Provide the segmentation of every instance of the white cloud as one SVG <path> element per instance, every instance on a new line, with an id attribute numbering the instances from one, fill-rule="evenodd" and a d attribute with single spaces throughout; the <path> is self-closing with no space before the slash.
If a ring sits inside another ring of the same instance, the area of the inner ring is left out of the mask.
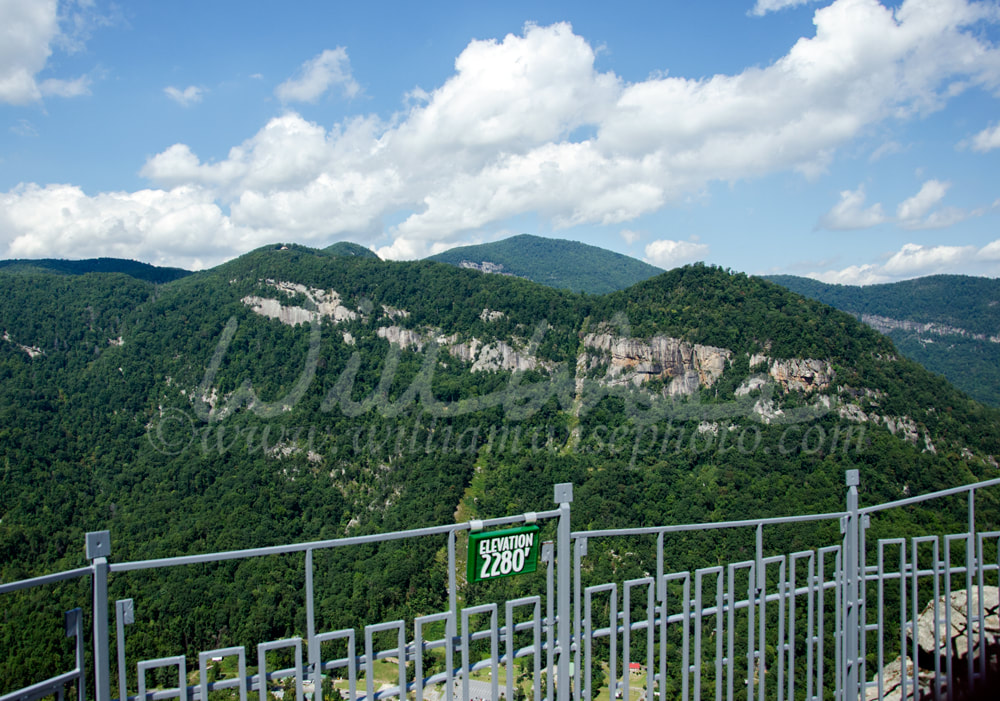
<path id="1" fill-rule="evenodd" d="M 865 285 L 878 284 L 891 281 L 890 277 L 882 273 L 879 266 L 872 264 L 854 265 L 841 270 L 830 270 L 823 272 L 810 272 L 805 276 L 828 284 L 851 285 Z"/>
<path id="2" fill-rule="evenodd" d="M 90 78 L 84 75 L 73 79 L 49 78 L 39 81 L 37 76 L 45 70 L 56 45 L 70 53 L 80 50 L 94 27 L 110 23 L 111 19 L 103 18 L 87 3 L 65 6 L 63 14 L 59 14 L 56 0 L 0 0 L 0 103 L 23 105 L 37 102 L 46 96 L 73 97 L 89 94 Z"/>
<path id="3" fill-rule="evenodd" d="M 629 229 L 623 229 L 618 233 L 626 243 L 630 245 L 633 244 L 641 238 L 642 236 L 641 232 L 639 232 Z"/>
<path id="4" fill-rule="evenodd" d="M 177 144 L 149 159 L 141 173 L 174 197 L 188 196 L 230 214 L 217 250 L 238 250 L 246 237 L 319 243 L 347 235 L 389 257 L 417 257 L 486 229 L 503 228 L 512 218 L 532 214 L 556 229 L 586 224 L 621 225 L 707 189 L 708 184 L 788 171 L 817 175 L 840 148 L 881 122 L 935 110 L 962 89 L 1000 87 L 1000 51 L 979 31 L 980 21 L 997 21 L 986 6 L 954 0 L 907 0 L 895 12 L 873 0 L 840 0 L 815 12 L 815 36 L 800 39 L 775 63 L 734 74 L 691 79 L 660 74 L 632 84 L 595 67 L 596 50 L 567 24 L 525 27 L 521 34 L 469 43 L 455 61 L 455 73 L 436 88 L 413 90 L 399 113 L 386 120 L 363 114 L 326 128 L 291 112 L 275 118 L 219 161 L 203 162 L 187 144 Z M 357 95 L 346 51 L 340 47 L 313 58 L 275 92 L 285 102 L 315 100 L 333 87 Z M 830 211 L 828 224 L 862 226 L 885 218 L 878 205 L 865 206 L 860 187 Z M 957 211 L 931 208 L 913 225 L 940 225 Z M 1 232 L 0 244 L 32 231 L 19 228 Z M 671 256 L 666 247 L 652 249 L 650 256 Z M 919 197 L 906 211 L 924 207 Z"/>
<path id="5" fill-rule="evenodd" d="M 977 250 L 975 246 L 935 246 L 931 247 L 907 243 L 883 265 L 883 271 L 895 277 L 910 277 L 950 271 L 960 264 L 968 261 L 975 257 Z"/>
<path id="6" fill-rule="evenodd" d="M 143 190 L 132 193 L 112 192 L 89 197 L 77 187 L 69 185 L 25 185 L 0 196 L 0 234 L 8 240 L 7 256 L 28 258 L 49 256 L 57 252 L 60 257 L 75 258 L 102 256 L 138 259 L 164 265 L 175 265 L 197 269 L 276 239 L 276 232 L 235 227 L 214 202 L 210 192 L 185 186 L 171 190 Z"/>
<path id="7" fill-rule="evenodd" d="M 168 97 L 184 107 L 187 107 L 200 102 L 203 98 L 204 94 L 204 89 L 200 87 L 191 85 L 182 90 L 173 86 L 164 87 L 164 92 Z"/>
<path id="8" fill-rule="evenodd" d="M 1000 148 L 1000 122 L 980 132 L 973 137 L 972 144 L 972 148 L 979 152 L 985 152 L 996 148 Z"/>
<path id="9" fill-rule="evenodd" d="M 881 264 L 871 264 L 853 265 L 843 269 L 807 273 L 807 277 L 833 284 L 864 285 L 889 282 L 936 274 L 977 274 L 995 277 L 1000 276 L 1000 238 L 980 247 L 974 245 L 954 246 L 943 245 L 929 246 L 912 243 L 904 244 L 901 249 L 892 254 Z"/>
<path id="10" fill-rule="evenodd" d="M 648 263 L 665 269 L 669 269 L 687 263 L 702 259 L 709 253 L 709 246 L 695 241 L 678 241 L 663 239 L 653 241 L 646 246 L 644 260 Z"/>
<path id="11" fill-rule="evenodd" d="M 314 102 L 330 88 L 339 85 L 346 97 L 351 98 L 360 93 L 360 86 L 352 77 L 349 59 L 345 47 L 338 47 L 332 50 L 325 50 L 320 54 L 304 63 L 296 76 L 280 84 L 275 91 L 276 96 L 284 102 Z"/>
<path id="12" fill-rule="evenodd" d="M 58 32 L 57 4 L 55 0 L 39 0 L 31 2 L 20 2 L 16 0 L 0 0 L 0 101 L 16 105 L 30 103 L 41 99 L 41 93 L 35 77 L 45 66 L 52 51 L 50 47 Z"/>
<path id="13" fill-rule="evenodd" d="M 834 230 L 846 230 L 868 228 L 885 222 L 886 218 L 882 210 L 881 204 L 877 203 L 867 208 L 864 207 L 865 200 L 864 185 L 853 191 L 848 190 L 840 192 L 840 201 L 820 219 L 819 227 Z"/>
<path id="14" fill-rule="evenodd" d="M 922 218 L 943 199 L 951 183 L 934 180 L 929 180 L 923 184 L 919 192 L 901 203 L 897 209 L 897 216 L 901 222 L 911 222 Z"/>
<path id="15" fill-rule="evenodd" d="M 768 13 L 816 2 L 819 0 L 758 0 L 749 14 L 756 16 L 762 16 Z"/>
<path id="16" fill-rule="evenodd" d="M 936 180 L 929 180 L 923 184 L 919 192 L 901 203 L 897 210 L 898 223 L 904 228 L 911 230 L 928 229 L 938 229 L 950 227 L 972 216 L 977 216 L 983 214 L 985 210 L 980 210 L 969 212 L 953 207 L 947 207 L 932 211 L 942 200 L 950 187 L 950 183 Z"/>

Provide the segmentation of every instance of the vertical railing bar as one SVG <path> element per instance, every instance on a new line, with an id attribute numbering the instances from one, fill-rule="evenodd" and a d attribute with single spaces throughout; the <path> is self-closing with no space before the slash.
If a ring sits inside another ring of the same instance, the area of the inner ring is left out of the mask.
<path id="1" fill-rule="evenodd" d="M 533 699 L 541 699 L 541 663 L 542 655 L 541 632 L 542 620 L 540 602 L 537 598 L 534 609 L 533 634 L 533 643 L 534 647 L 533 664 Z"/>
<path id="2" fill-rule="evenodd" d="M 785 646 L 787 653 L 787 687 L 786 696 L 790 701 L 794 700 L 795 660 L 795 637 L 796 629 L 795 618 L 796 596 L 796 566 L 799 558 L 793 553 L 789 558 L 789 565 L 788 580 L 784 583 L 785 591 L 784 597 L 787 597 L 787 636 Z"/>
<path id="3" fill-rule="evenodd" d="M 127 701 L 127 682 L 125 648 L 125 625 L 134 623 L 134 602 L 131 598 L 116 601 L 116 639 L 118 670 L 119 694 L 120 701 Z"/>
<path id="4" fill-rule="evenodd" d="M 939 542 L 936 536 L 933 541 L 933 575 L 933 622 L 934 668 L 934 701 L 940 701 L 941 664 L 938 645 L 940 625 L 940 613 L 939 609 L 941 568 Z M 916 630 L 913 637 L 917 637 Z"/>
<path id="5" fill-rule="evenodd" d="M 747 609 L 748 615 L 747 636 L 747 674 L 746 679 L 747 701 L 753 701 L 755 693 L 755 681 L 756 651 L 757 647 L 755 622 L 756 616 L 756 593 L 757 563 L 753 562 L 750 566 L 748 581 L 747 600 L 748 604 Z"/>
<path id="6" fill-rule="evenodd" d="M 573 499 L 572 492 L 573 483 L 562 483 L 555 486 L 554 500 L 559 506 L 558 539 L 558 551 L 557 555 L 558 575 L 557 591 L 558 601 L 558 644 L 559 650 L 558 667 L 559 685 L 557 689 L 558 701 L 569 701 L 570 697 L 571 609 L 570 569 L 572 560 L 571 540 L 570 505 Z"/>
<path id="7" fill-rule="evenodd" d="M 499 699 L 499 642 L 498 619 L 498 609 L 494 603 L 491 614 L 490 642 L 491 666 L 491 690 L 493 699 Z M 400 698 L 400 701 L 405 701 L 405 686 L 401 687 L 404 691 Z M 403 633 L 401 630 L 401 637 Z"/>
<path id="8" fill-rule="evenodd" d="M 445 701 L 454 701 L 453 672 L 453 653 L 458 633 L 457 628 L 458 620 L 457 597 L 456 531 L 452 530 L 448 534 L 448 595 L 450 616 L 446 622 L 446 658 L 447 672 Z"/>
<path id="9" fill-rule="evenodd" d="M 944 581 L 945 621 L 945 644 L 949 648 L 948 641 L 952 628 L 952 618 L 951 595 L 952 591 L 951 580 L 952 565 L 951 556 L 951 536 L 946 536 L 944 543 L 944 558 L 942 562 L 944 569 L 943 573 Z M 946 655 L 944 684 L 946 689 L 954 691 L 954 673 L 952 655 L 949 650 Z M 969 628 L 969 613 L 967 605 L 966 628 L 967 633 L 971 632 Z M 937 645 L 937 638 L 935 638 L 935 655 L 939 657 Z M 940 677 L 936 676 L 935 681 L 935 687 L 940 683 Z"/>
<path id="10" fill-rule="evenodd" d="M 815 583 L 814 578 L 816 561 L 814 552 L 810 552 L 808 559 L 807 578 L 807 642 L 806 699 L 813 699 L 813 677 L 815 642 Z"/>
<path id="11" fill-rule="evenodd" d="M 693 695 L 695 699 L 701 700 L 701 656 L 702 650 L 701 646 L 702 634 L 702 586 L 703 570 L 696 570 L 695 576 L 694 597 L 695 600 L 693 616 L 694 620 L 694 653 L 693 668 L 694 684 Z M 624 701 L 629 701 L 626 695 Z"/>
<path id="12" fill-rule="evenodd" d="M 728 623 L 726 632 L 727 642 L 727 701 L 734 701 L 734 667 L 735 645 L 735 582 L 736 565 L 730 563 L 727 568 L 727 595 Z"/>
<path id="13" fill-rule="evenodd" d="M 555 674 L 554 663 L 554 650 L 555 646 L 554 635 L 555 618 L 554 609 L 555 604 L 554 589 L 554 555 L 552 542 L 545 542 L 542 546 L 542 560 L 547 564 L 546 584 L 547 588 L 546 603 L 546 626 L 547 630 L 546 665 L 548 672 L 546 676 L 546 701 L 553 701 L 554 679 Z"/>
<path id="14" fill-rule="evenodd" d="M 715 634 L 716 644 L 715 677 L 716 701 L 722 701 L 723 677 L 723 638 L 725 630 L 724 623 L 724 587 L 723 570 L 719 566 L 716 576 L 716 599 L 715 603 L 716 609 L 716 627 Z"/>
<path id="15" fill-rule="evenodd" d="M 623 697 L 623 701 L 630 701 L 631 651 L 630 647 L 631 641 L 631 588 L 627 581 L 623 586 L 622 626 L 623 632 L 622 653 L 623 657 L 622 662 L 622 675 L 624 680 Z"/>
<path id="16" fill-rule="evenodd" d="M 313 548 L 308 548 L 305 552 L 304 568 L 305 572 L 305 592 L 306 604 L 307 648 L 308 658 L 312 673 L 315 701 L 322 701 L 321 665 L 316 638 L 314 595 Z"/>
<path id="17" fill-rule="evenodd" d="M 581 666 L 581 647 L 580 643 L 581 627 L 581 603 L 580 599 L 581 583 L 581 561 L 587 550 L 587 540 L 584 536 L 575 540 L 574 555 L 574 637 L 573 654 L 577 676 L 579 677 Z M 574 684 L 574 700 L 580 701 L 581 683 Z"/>
<path id="18" fill-rule="evenodd" d="M 776 645 L 777 658 L 776 663 L 778 676 L 777 681 L 777 695 L 778 701 L 784 701 L 784 674 L 785 648 L 787 640 L 785 636 L 785 626 L 786 604 L 785 593 L 783 591 L 786 573 L 786 560 L 784 556 L 779 556 L 778 565 L 778 590 L 779 594 L 778 603 L 778 631 Z"/>
<path id="19" fill-rule="evenodd" d="M 986 668 L 985 611 L 984 601 L 985 577 L 985 540 L 983 534 L 977 534 L 977 564 L 978 596 L 977 617 L 979 624 L 979 670 L 974 681 L 985 680 Z M 997 552 L 1000 553 L 1000 547 Z"/>
<path id="20" fill-rule="evenodd" d="M 758 680 L 757 691 L 759 701 L 765 701 L 767 669 L 766 665 L 766 566 L 760 557 L 760 570 L 757 577 L 757 588 L 756 592 L 758 604 L 758 643 L 756 671 Z"/>
<path id="21" fill-rule="evenodd" d="M 899 558 L 900 614 L 900 630 L 901 686 L 901 698 L 906 698 L 907 690 L 906 659 L 906 629 L 907 583 L 906 579 L 907 563 L 906 539 L 899 539 L 900 554 Z"/>
<path id="22" fill-rule="evenodd" d="M 867 566 L 867 531 L 870 526 L 871 515 L 867 513 L 860 515 L 858 523 L 858 556 L 857 571 L 859 592 L 857 602 L 858 602 L 859 642 L 857 658 L 858 672 L 858 697 L 863 700 L 866 695 L 867 663 L 867 580 L 866 576 Z"/>
<path id="23" fill-rule="evenodd" d="M 983 630 L 979 616 L 974 614 L 971 600 L 973 589 L 973 570 L 976 566 L 974 537 L 975 531 L 975 502 L 976 490 L 968 490 L 968 528 L 966 540 L 966 571 L 965 575 L 966 599 L 966 624 L 967 636 L 966 665 L 966 681 L 967 691 L 971 693 L 974 687 L 974 640 L 977 633 L 981 636 Z"/>
<path id="24" fill-rule="evenodd" d="M 109 609 L 108 604 L 108 586 L 109 564 L 107 559 L 110 555 L 110 531 L 100 531 L 87 533 L 85 537 L 87 559 L 91 560 L 93 571 L 93 650 L 95 674 L 94 687 L 96 701 L 111 701 L 110 685 L 109 633 L 108 628 Z"/>
<path id="25" fill-rule="evenodd" d="M 650 579 L 647 586 L 647 624 L 646 628 L 647 638 L 647 668 L 645 701 L 651 701 L 655 693 L 655 665 L 654 661 L 655 627 L 656 610 L 655 605 L 655 596 L 657 584 L 657 580 Z"/>

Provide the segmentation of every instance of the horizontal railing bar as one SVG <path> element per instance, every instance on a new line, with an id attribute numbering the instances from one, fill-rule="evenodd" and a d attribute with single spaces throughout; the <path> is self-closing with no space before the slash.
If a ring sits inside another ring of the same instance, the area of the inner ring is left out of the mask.
<path id="1" fill-rule="evenodd" d="M 50 695 L 56 694 L 58 690 L 64 689 L 67 684 L 79 680 L 80 670 L 75 670 L 64 673 L 13 692 L 0 696 L 0 701 L 26 701 L 43 698 Z"/>
<path id="2" fill-rule="evenodd" d="M 863 515 L 898 507 L 910 505 L 934 499 L 963 493 L 993 486 L 1000 485 L 1000 478 L 994 479 L 933 492 L 928 494 L 905 498 L 903 499 L 876 505 L 860 508 L 859 513 Z"/>
<path id="3" fill-rule="evenodd" d="M 774 517 L 722 522 L 696 523 L 666 526 L 578 531 L 572 533 L 572 538 L 593 538 L 615 536 L 646 535 L 657 535 L 664 533 L 684 532 L 696 530 L 711 530 L 731 528 L 754 527 L 761 525 L 776 525 L 826 520 L 837 520 L 846 516 L 848 512 L 832 512 L 828 513 L 782 517 Z"/>
<path id="4" fill-rule="evenodd" d="M 49 584 L 90 575 L 92 574 L 93 570 L 91 566 L 84 567 L 12 582 L 4 584 L 0 584 L 0 594 L 4 594 L 26 588 Z M 1 701 L 7 697 L 0 697 Z"/>
<path id="5" fill-rule="evenodd" d="M 373 534 L 295 544 L 182 556 L 110 564 L 111 572 L 122 572 L 185 565 L 207 563 L 272 555 L 287 554 L 340 547 L 387 542 L 412 538 L 437 535 L 444 535 L 471 529 L 471 522 L 460 523 L 379 534 Z M 515 516 L 482 520 L 483 527 L 492 527 L 527 522 L 529 514 L 522 514 Z M 559 510 L 550 510 L 533 514 L 536 519 L 547 519 L 559 517 Z"/>

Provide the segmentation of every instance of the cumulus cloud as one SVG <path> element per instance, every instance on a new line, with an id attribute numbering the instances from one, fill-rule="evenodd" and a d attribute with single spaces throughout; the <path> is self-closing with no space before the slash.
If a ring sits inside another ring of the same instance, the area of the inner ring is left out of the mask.
<path id="1" fill-rule="evenodd" d="M 844 230 L 868 228 L 887 222 L 893 222 L 905 229 L 911 230 L 947 228 L 972 216 L 980 216 L 986 209 L 968 211 L 953 207 L 936 208 L 941 203 L 950 187 L 950 183 L 931 179 L 925 182 L 917 193 L 898 204 L 896 218 L 885 217 L 880 202 L 865 208 L 865 195 L 863 185 L 853 191 L 841 191 L 839 202 L 819 220 L 818 228 L 834 230 Z"/>
<path id="2" fill-rule="evenodd" d="M 846 230 L 868 228 L 885 222 L 886 218 L 882 210 L 881 204 L 877 203 L 866 208 L 864 206 L 866 197 L 863 185 L 854 190 L 841 191 L 839 202 L 820 219 L 819 227 L 834 230 Z"/>
<path id="3" fill-rule="evenodd" d="M 936 274 L 956 273 L 988 275 L 994 277 L 1000 276 L 1000 238 L 980 247 L 973 245 L 955 246 L 941 245 L 929 246 L 913 243 L 904 244 L 899 250 L 891 254 L 880 264 L 853 265 L 843 269 L 807 273 L 807 277 L 833 284 L 866 285 L 895 281 Z"/>
<path id="4" fill-rule="evenodd" d="M 502 228 L 517 216 L 534 215 L 556 229 L 584 225 L 620 225 L 704 191 L 709 184 L 783 172 L 820 173 L 837 150 L 885 119 L 904 119 L 936 109 L 964 89 L 1000 87 L 1000 52 L 976 27 L 997 19 L 986 6 L 954 0 L 907 0 L 895 11 L 872 0 L 840 0 L 815 12 L 815 36 L 802 38 L 774 63 L 733 74 L 691 79 L 660 74 L 634 84 L 596 68 L 596 50 L 567 24 L 530 26 L 500 39 L 471 41 L 456 59 L 454 73 L 436 88 L 412 91 L 400 112 L 385 120 L 373 115 L 357 115 L 327 128 L 290 112 L 269 121 L 253 137 L 231 148 L 226 158 L 205 163 L 187 144 L 176 144 L 149 159 L 141 173 L 164 192 L 183 193 L 228 213 L 227 246 L 234 248 L 248 232 L 272 232 L 274 238 L 318 243 L 347 235 L 389 257 L 415 258 L 486 229 Z M 311 59 L 275 92 L 285 102 L 316 100 L 333 87 L 357 95 L 346 51 L 339 47 Z M 883 218 L 880 208 L 857 202 L 858 190 L 831 215 L 830 224 L 862 224 Z M 650 257 L 673 256 L 666 244 L 651 249 Z M 915 222 L 930 224 L 937 208 Z"/>
<path id="5" fill-rule="evenodd" d="M 18 2 L 6 0 L 0 3 L 0 72 L 0 100 L 9 104 L 25 104 L 39 100 L 42 95 L 35 77 L 45 66 L 52 51 L 50 47 L 58 32 L 57 4 L 55 0 L 39 0 L 35 2 Z"/>
<path id="6" fill-rule="evenodd" d="M 71 79 L 51 78 L 39 81 L 38 75 L 45 70 L 55 45 L 70 52 L 79 50 L 93 27 L 99 23 L 99 15 L 84 3 L 60 16 L 56 0 L 33 0 L 27 3 L 14 0 L 0 0 L 0 103 L 23 105 L 39 101 L 45 96 L 74 97 L 89 94 L 90 78 L 83 76 Z"/>
<path id="7" fill-rule="evenodd" d="M 143 190 L 135 192 L 110 192 L 88 197 L 80 188 L 70 185 L 24 185 L 0 196 L 0 234 L 8 239 L 8 256 L 34 258 L 58 254 L 68 258 L 103 256 L 137 259 L 195 269 L 274 239 L 275 232 L 236 228 L 214 202 L 211 193 L 190 186 L 170 190 Z"/>
<path id="8" fill-rule="evenodd" d="M 668 269 L 705 258 L 709 251 L 709 245 L 700 243 L 695 240 L 685 241 L 678 241 L 663 239 L 653 241 L 646 246 L 644 261 L 662 268 Z"/>
<path id="9" fill-rule="evenodd" d="M 204 95 L 204 90 L 200 87 L 191 85 L 182 90 L 173 86 L 164 87 L 164 93 L 171 99 L 184 107 L 188 107 L 201 101 Z"/>
<path id="10" fill-rule="evenodd" d="M 1000 122 L 985 129 L 974 136 L 972 140 L 972 147 L 975 151 L 984 152 L 1000 147 Z"/>
<path id="11" fill-rule="evenodd" d="M 325 50 L 317 56 L 304 63 L 295 77 L 289 79 L 279 85 L 275 91 L 276 96 L 284 102 L 314 102 L 329 89 L 335 86 L 340 86 L 345 96 L 351 98 L 360 93 L 360 86 L 352 77 L 349 59 L 345 47 L 338 47 L 332 50 Z"/>
<path id="12" fill-rule="evenodd" d="M 867 285 L 884 283 L 891 281 L 890 277 L 881 271 L 879 266 L 873 264 L 851 265 L 841 270 L 830 270 L 822 272 L 809 272 L 806 276 L 829 284 L 850 285 Z"/>

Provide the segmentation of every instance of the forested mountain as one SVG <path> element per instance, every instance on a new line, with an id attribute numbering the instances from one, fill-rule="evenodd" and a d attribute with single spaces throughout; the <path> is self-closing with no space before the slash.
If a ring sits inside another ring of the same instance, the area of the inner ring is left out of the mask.
<path id="1" fill-rule="evenodd" d="M 793 291 L 855 315 L 865 323 L 889 336 L 901 352 L 930 370 L 944 376 L 952 383 L 979 401 L 1000 407 L 1000 280 L 956 275 L 937 275 L 894 283 L 865 286 L 833 285 L 795 276 L 769 276 L 770 280 Z"/>
<path id="2" fill-rule="evenodd" d="M 509 276 L 490 275 L 430 261 L 402 263 L 274 244 L 214 268 L 160 285 L 115 272 L 70 276 L 37 270 L 0 273 L 0 582 L 84 565 L 83 533 L 110 529 L 113 562 L 330 538 L 550 509 L 553 483 L 574 483 L 573 528 L 636 526 L 842 509 L 844 469 L 860 468 L 868 503 L 998 475 L 1000 411 L 984 407 L 898 353 L 888 339 L 837 310 L 760 279 L 701 265 L 678 268 L 607 296 L 580 295 Z M 111 578 L 111 596 L 136 598 L 136 622 L 129 630 L 130 649 L 147 657 L 283 638 L 302 629 L 301 563 L 263 558 Z M 446 607 L 444 541 L 329 551 L 317 558 L 317 626 L 323 630 L 435 612 Z M 73 582 L 4 596 L 0 639 L 0 694 L 35 680 L 37 668 L 59 669 L 67 651 L 59 622 L 63 611 L 79 604 L 83 583 Z M 747 550 L 741 535 L 692 533 L 671 557 L 674 570 Z M 872 539 L 916 520 L 946 527 L 965 519 L 958 511 L 914 509 L 873 522 Z M 584 577 L 639 576 L 651 567 L 646 552 L 606 558 Z M 995 525 L 999 506 L 983 495 L 975 516 Z M 462 601 L 480 601 L 494 590 L 461 582 Z M 799 533 L 769 534 L 768 548 L 792 546 Z M 494 585 L 513 595 L 527 580 Z"/>
<path id="3" fill-rule="evenodd" d="M 350 242 L 343 241 L 332 244 L 324 249 L 325 252 L 335 255 L 344 256 L 353 256 L 369 258 L 378 258 L 378 256 L 371 250 L 361 245 Z"/>
<path id="4" fill-rule="evenodd" d="M 603 294 L 623 289 L 661 273 L 661 269 L 630 257 L 587 244 L 559 239 L 551 239 L 523 234 L 489 244 L 458 247 L 430 257 L 429 259 L 457 266 L 477 269 L 483 272 L 496 273 L 520 277 L 552 287 L 591 294 Z"/>
<path id="5" fill-rule="evenodd" d="M 156 283 L 172 282 L 191 273 L 189 271 L 178 268 L 155 266 L 137 261 L 112 258 L 98 258 L 79 260 L 45 259 L 18 259 L 0 260 L 0 269 L 4 269 L 8 272 L 21 271 L 43 271 L 61 273 L 71 275 L 80 275 L 88 273 L 123 273 L 138 279 Z"/>

